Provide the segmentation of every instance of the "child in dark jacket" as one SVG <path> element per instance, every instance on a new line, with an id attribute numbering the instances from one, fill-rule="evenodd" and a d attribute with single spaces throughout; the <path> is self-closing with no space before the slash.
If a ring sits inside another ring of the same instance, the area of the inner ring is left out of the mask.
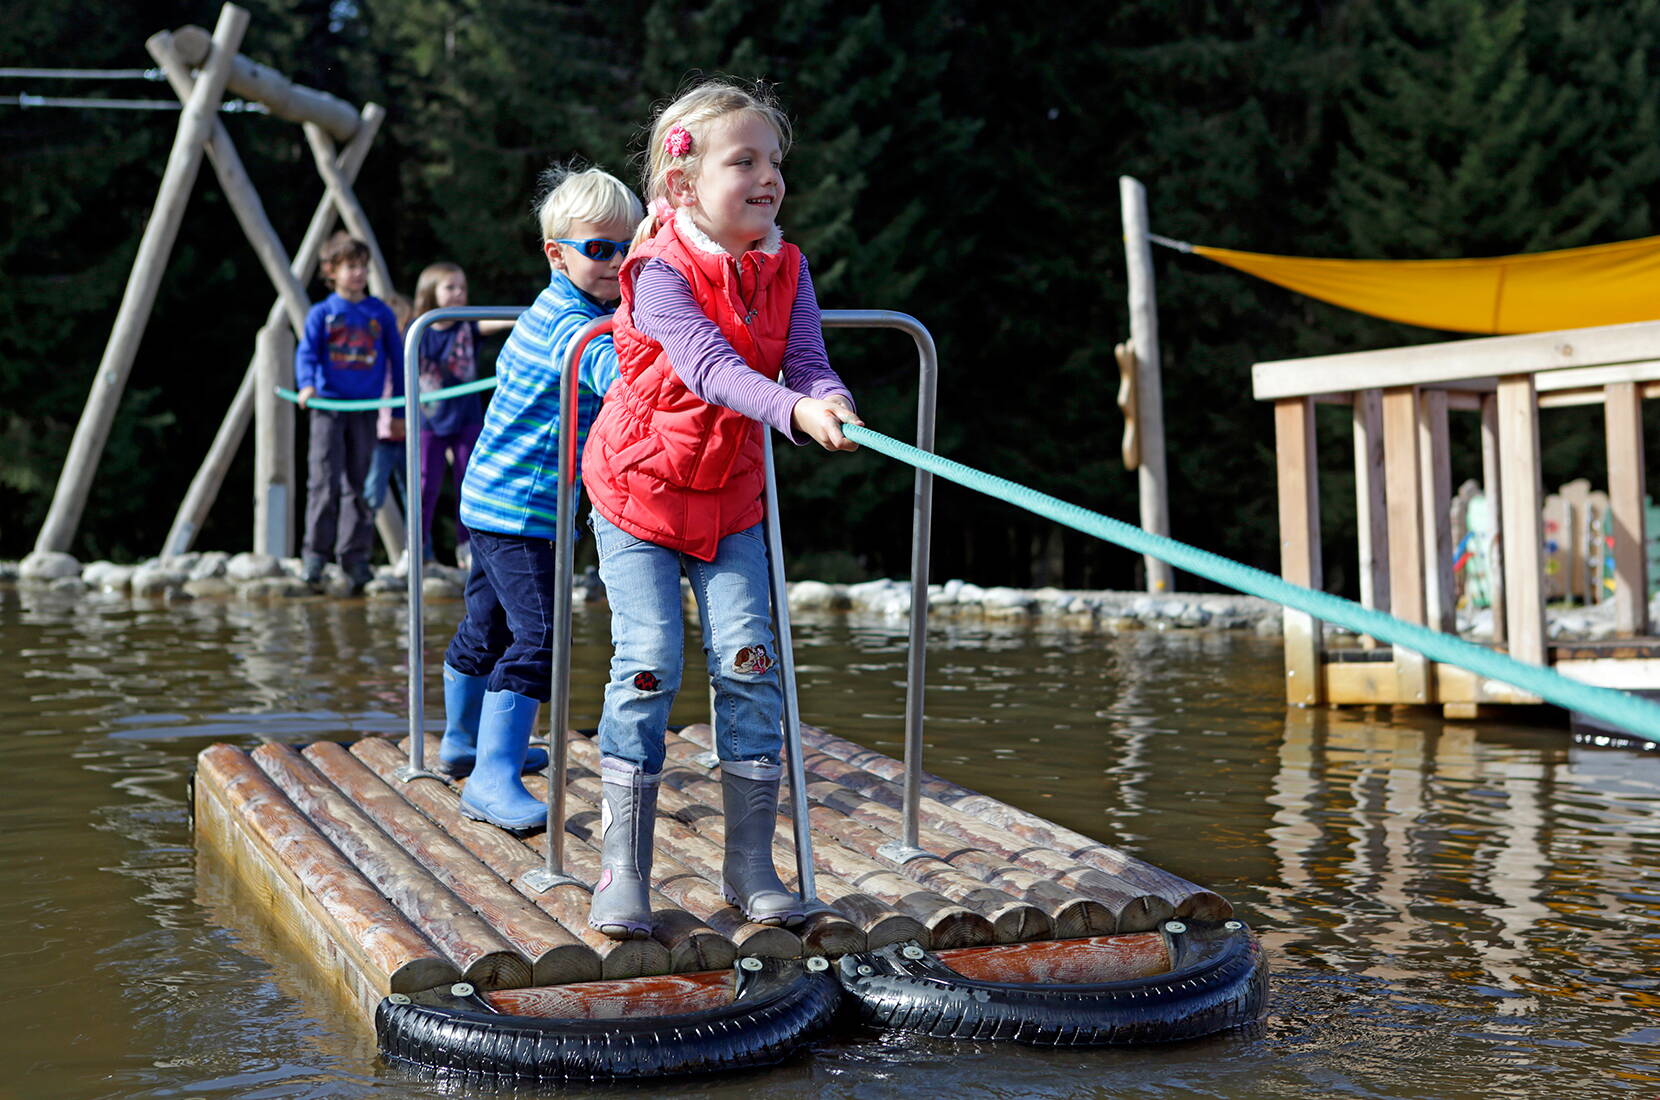
<path id="1" fill-rule="evenodd" d="M 367 293 L 369 247 L 341 231 L 325 243 L 321 258 L 322 274 L 334 292 L 310 310 L 295 358 L 299 405 L 306 408 L 313 397 L 348 400 L 381 397 L 389 371 L 393 396 L 403 396 L 403 360 L 396 319 L 387 304 Z M 373 525 L 363 491 L 375 445 L 375 412 L 310 409 L 307 496 L 302 578 L 309 584 L 319 584 L 326 561 L 337 560 L 357 591 L 373 577 L 368 561 Z"/>

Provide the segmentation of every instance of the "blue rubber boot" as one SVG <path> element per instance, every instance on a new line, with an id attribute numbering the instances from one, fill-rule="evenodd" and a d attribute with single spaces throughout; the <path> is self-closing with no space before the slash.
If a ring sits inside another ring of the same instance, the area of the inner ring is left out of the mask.
<path id="1" fill-rule="evenodd" d="M 454 778 L 461 778 L 470 774 L 474 767 L 481 708 L 489 676 L 469 676 L 444 663 L 443 673 L 446 725 L 439 753 L 439 769 Z M 548 754 L 544 749 L 533 747 L 527 750 L 523 771 L 527 773 L 540 771 L 548 765 Z"/>
<path id="2" fill-rule="evenodd" d="M 535 831 L 546 826 L 546 804 L 530 795 L 519 778 L 540 704 L 534 699 L 511 692 L 485 692 L 482 701 L 475 766 L 464 787 L 459 806 L 462 816 L 492 824 L 513 832 Z"/>

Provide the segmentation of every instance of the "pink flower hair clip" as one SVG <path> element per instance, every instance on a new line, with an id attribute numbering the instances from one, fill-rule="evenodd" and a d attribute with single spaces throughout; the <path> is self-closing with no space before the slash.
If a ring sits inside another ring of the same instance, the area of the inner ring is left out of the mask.
<path id="1" fill-rule="evenodd" d="M 664 151 L 672 158 L 680 158 L 690 153 L 693 143 L 692 134 L 682 126 L 676 125 L 664 136 Z"/>

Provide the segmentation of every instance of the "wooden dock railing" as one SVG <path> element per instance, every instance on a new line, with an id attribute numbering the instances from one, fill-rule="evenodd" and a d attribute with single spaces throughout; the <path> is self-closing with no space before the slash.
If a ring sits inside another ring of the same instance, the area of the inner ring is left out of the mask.
<path id="1" fill-rule="evenodd" d="M 1660 321 L 1616 326 L 1470 340 L 1255 364 L 1252 394 L 1274 403 L 1283 578 L 1317 588 L 1323 584 L 1314 406 L 1333 403 L 1352 407 L 1362 604 L 1446 633 L 1454 630 L 1449 416 L 1460 410 L 1480 415 L 1484 492 L 1500 504 L 1494 517 L 1503 553 L 1493 599 L 1496 640 L 1515 658 L 1605 686 L 1660 689 L 1660 644 L 1649 635 L 1641 401 L 1660 394 Z M 1539 409 L 1586 404 L 1604 405 L 1618 644 L 1554 652 L 1546 632 Z M 1484 703 L 1536 702 L 1531 696 L 1403 650 L 1332 651 L 1325 646 L 1319 622 L 1287 610 L 1285 636 L 1287 700 L 1299 704 L 1387 703 L 1440 704 L 1451 714 L 1471 714 Z"/>

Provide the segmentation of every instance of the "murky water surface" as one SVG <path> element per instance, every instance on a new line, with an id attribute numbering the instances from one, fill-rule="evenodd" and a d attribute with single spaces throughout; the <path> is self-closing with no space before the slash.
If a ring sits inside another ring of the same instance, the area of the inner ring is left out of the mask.
<path id="1" fill-rule="evenodd" d="M 1109 639 L 1040 630 L 948 627 L 935 632 L 929 657 L 929 767 L 947 777 L 1037 812 L 1220 890 L 1260 930 L 1274 962 L 1270 1017 L 1263 1033 L 1146 1050 L 1075 1052 L 892 1037 L 824 1040 L 784 1067 L 650 1091 L 680 1096 L 856 1096 L 1589 1097 L 1660 1095 L 1660 755 L 1572 747 L 1563 729 L 1453 723 L 1402 712 L 1290 712 L 1279 703 L 1278 645 L 1250 638 L 1146 633 Z M 209 603 L 171 608 L 72 602 L 0 588 L 0 716 L 9 775 L 0 809 L 0 922 L 9 994 L 0 1001 L 0 1096 L 244 1098 L 495 1095 L 489 1089 L 438 1085 L 377 1064 L 372 1034 L 317 993 L 305 960 L 274 952 L 253 904 L 195 866 L 185 788 L 194 753 L 214 741 L 343 739 L 401 727 L 403 612 L 383 603 L 309 601 L 275 606 Z M 834 617 L 796 623 L 806 719 L 898 756 L 903 712 L 904 626 Z M 573 725 L 595 724 L 607 634 L 603 614 L 579 614 Z M 428 661 L 438 660 L 459 606 L 430 607 Z M 676 720 L 698 720 L 698 699 L 687 698 Z M 442 705 L 434 677 L 428 714 Z"/>

